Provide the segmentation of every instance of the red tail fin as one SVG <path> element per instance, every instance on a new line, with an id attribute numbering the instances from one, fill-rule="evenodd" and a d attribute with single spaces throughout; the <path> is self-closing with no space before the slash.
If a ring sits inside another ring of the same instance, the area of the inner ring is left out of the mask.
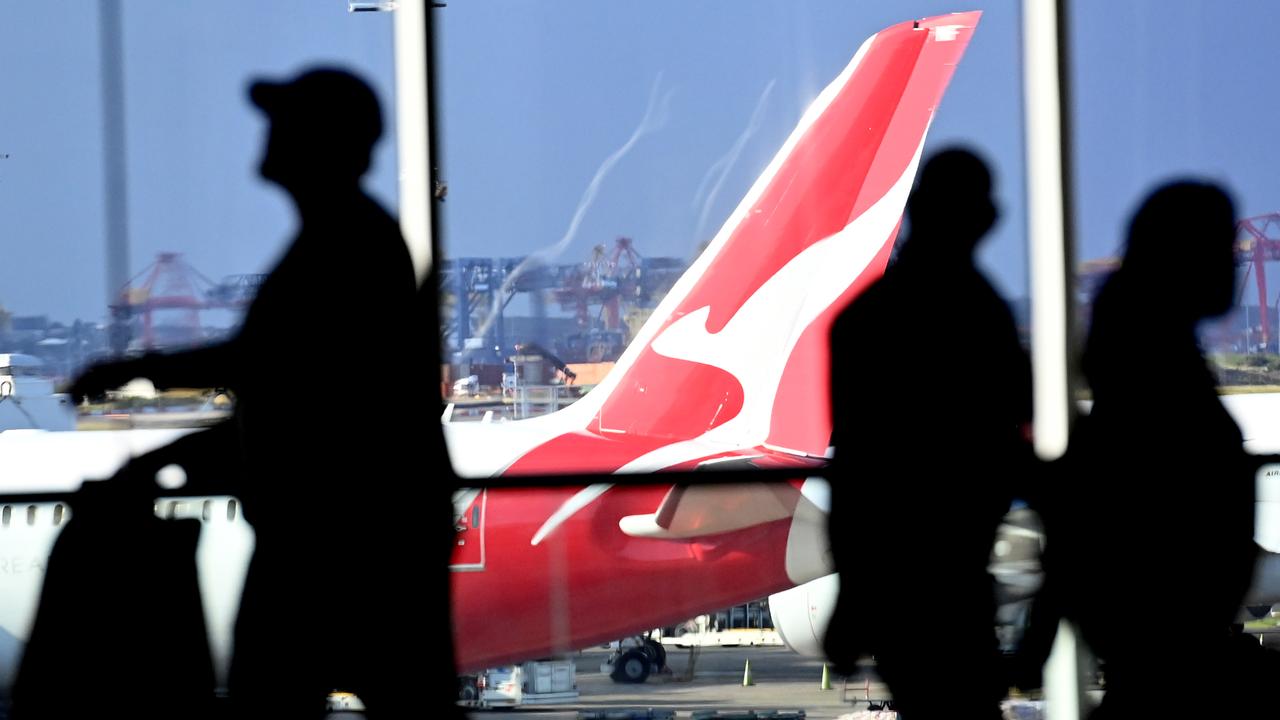
<path id="1" fill-rule="evenodd" d="M 708 247 L 658 307 L 604 383 L 563 413 L 579 420 L 586 435 L 614 439 L 612 451 L 593 459 L 593 469 L 657 469 L 705 455 L 708 447 L 737 448 L 767 446 L 813 455 L 824 455 L 829 441 L 827 333 L 838 310 L 884 271 L 934 111 L 981 15 L 977 11 L 894 25 L 869 38 L 839 77 L 819 95 L 780 151 Z M 511 468 L 533 470 L 543 465 L 532 457 L 552 448 L 543 445 Z M 579 431 L 570 445 L 591 441 Z"/>

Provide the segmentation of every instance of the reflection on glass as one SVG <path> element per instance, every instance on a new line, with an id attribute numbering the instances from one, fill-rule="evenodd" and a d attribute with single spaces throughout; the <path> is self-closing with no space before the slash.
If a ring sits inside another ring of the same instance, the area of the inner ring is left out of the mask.
<path id="1" fill-rule="evenodd" d="M 442 14 L 441 172 L 450 179 L 450 196 L 440 204 L 446 257 L 440 266 L 446 433 L 460 475 L 695 468 L 722 455 L 824 458 L 829 444 L 826 332 L 839 309 L 879 275 L 891 256 L 899 218 L 919 157 L 937 137 L 989 144 L 1001 176 L 1002 222 L 985 258 L 1001 286 L 1024 298 L 1018 226 L 1021 158 L 1016 146 L 1016 76 L 994 71 L 992 53 L 1012 39 L 1012 16 L 996 12 L 994 34 L 971 61 L 968 41 L 980 14 L 945 16 L 877 35 L 855 60 L 859 40 L 884 27 L 831 3 L 795 13 L 762 2 L 760 17 L 694 13 L 675 39 L 648 13 L 584 6 L 498 18 L 478 9 Z M 632 52 L 606 51 L 626 83 L 595 83 L 604 70 L 589 57 L 603 51 L 592 31 L 624 19 L 629 29 L 614 38 Z M 1009 133 L 990 132 L 991 97 L 965 89 L 977 76 L 1008 88 Z M 762 63 L 723 36 L 754 32 L 779 48 L 779 63 Z M 582 28 L 583 42 L 543 47 L 539 29 L 552 16 Z M 820 33 L 821 64 L 782 61 L 802 47 L 806 56 L 816 51 L 795 34 Z M 472 37 L 492 32 L 504 38 L 501 53 L 477 53 Z M 868 29 L 860 36 L 823 27 L 817 16 Z M 540 62 L 506 64 L 507 54 L 526 51 Z"/>
<path id="2" fill-rule="evenodd" d="M 1015 13 L 996 7 L 977 17 L 950 17 L 886 30 L 851 64 L 863 39 L 911 16 L 936 16 L 942 8 L 754 2 L 734 13 L 707 13 L 672 2 L 635 10 L 590 5 L 471 7 L 441 13 L 441 171 L 450 193 L 441 204 L 444 258 L 440 268 L 446 432 L 456 470 L 463 476 L 765 467 L 794 469 L 794 483 L 701 488 L 616 485 L 465 491 L 454 498 L 454 626 L 464 697 L 506 703 L 517 680 L 560 670 L 516 661 L 572 656 L 581 694 L 611 704 L 624 682 L 654 683 L 653 672 L 692 679 L 700 667 L 745 683 L 743 656 L 721 648 L 753 632 L 806 654 L 769 646 L 752 650 L 751 667 L 776 657 L 814 690 L 823 676 L 821 638 L 837 591 L 826 552 L 826 485 L 806 475 L 824 462 L 830 441 L 825 334 L 831 317 L 889 263 L 898 221 L 919 155 L 953 140 L 975 144 L 997 165 L 1002 221 L 982 263 L 1008 297 L 1025 297 L 1021 160 Z M 1003 548 L 1017 563 L 1015 596 L 1025 602 L 1036 553 L 1023 547 L 1038 531 L 1022 528 Z M 903 318 L 921 327 L 918 345 L 875 352 L 962 352 L 930 346 L 929 318 Z M 868 680 L 864 701 L 886 700 L 884 686 Z M 805 695 L 810 711 L 829 703 Z"/>
<path id="3" fill-rule="evenodd" d="M 1259 455 L 1280 452 L 1274 419 L 1280 410 L 1277 339 L 1280 335 L 1276 298 L 1280 200 L 1272 166 L 1280 145 L 1268 116 L 1275 99 L 1256 90 L 1276 74 L 1276 60 L 1266 49 L 1271 26 L 1280 18 L 1280 10 L 1266 2 L 1248 1 L 1230 4 L 1195 2 L 1176 4 L 1141 2 L 1103 9 L 1083 3 L 1069 4 L 1071 67 L 1075 219 L 1081 263 L 1076 275 L 1078 317 L 1087 325 L 1095 291 L 1123 253 L 1128 220 L 1143 196 L 1160 184 L 1176 178 L 1199 178 L 1227 187 L 1237 208 L 1235 309 L 1222 319 L 1199 327 L 1200 344 L 1217 379 L 1220 401 L 1240 428 L 1246 450 Z M 1258 472 L 1254 538 L 1261 550 L 1252 586 L 1239 615 L 1248 645 L 1275 648 L 1270 608 L 1280 597 L 1277 587 L 1277 518 L 1271 510 L 1274 468 L 1268 464 Z M 1180 298 L 1192 291 L 1169 279 L 1143 299 L 1143 313 L 1155 321 L 1167 316 Z M 1173 348 L 1152 346 L 1131 359 L 1135 381 L 1159 377 Z M 1179 454 L 1168 442 L 1149 448 L 1152 469 L 1177 460 Z M 1168 258 L 1179 257 L 1189 239 L 1173 233 L 1161 241 Z M 1271 682 L 1278 669 L 1263 662 L 1269 669 L 1246 684 Z M 1245 110 L 1236 110 L 1240 98 L 1254 98 Z"/>

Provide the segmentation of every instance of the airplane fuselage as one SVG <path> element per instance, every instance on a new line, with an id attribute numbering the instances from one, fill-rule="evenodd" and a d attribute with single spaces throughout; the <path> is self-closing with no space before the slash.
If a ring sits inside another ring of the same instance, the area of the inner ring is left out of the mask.
<path id="1" fill-rule="evenodd" d="M 480 511 L 462 518 L 468 528 L 459 533 L 452 566 L 455 648 L 460 671 L 474 670 L 522 658 L 547 656 L 617 639 L 644 629 L 668 625 L 706 611 L 765 596 L 794 585 L 784 569 L 790 520 L 780 520 L 694 541 L 630 537 L 620 530 L 618 521 L 642 508 L 657 508 L 670 486 L 613 486 L 534 546 L 531 542 L 551 516 L 584 488 L 481 490 L 471 506 Z M 469 527 L 473 517 L 480 518 L 480 527 Z"/>

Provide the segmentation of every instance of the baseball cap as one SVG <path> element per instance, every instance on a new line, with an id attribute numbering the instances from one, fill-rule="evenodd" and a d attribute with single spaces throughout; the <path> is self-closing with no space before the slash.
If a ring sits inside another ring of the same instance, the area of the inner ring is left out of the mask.
<path id="1" fill-rule="evenodd" d="M 285 119 L 305 119 L 306 123 L 316 130 L 340 133 L 337 137 L 362 140 L 372 145 L 382 133 L 382 117 L 377 97 L 367 83 L 347 71 L 334 68 L 315 68 L 304 72 L 292 79 L 280 81 L 260 80 L 253 82 L 249 89 L 250 101 L 274 120 Z"/>

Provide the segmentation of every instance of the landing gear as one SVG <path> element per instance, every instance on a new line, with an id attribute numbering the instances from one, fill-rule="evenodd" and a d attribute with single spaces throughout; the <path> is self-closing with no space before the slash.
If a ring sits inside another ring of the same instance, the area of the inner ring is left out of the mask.
<path id="1" fill-rule="evenodd" d="M 645 638 L 642 650 L 649 656 L 653 670 L 660 672 L 666 668 L 666 651 L 662 644 L 650 638 Z"/>
<path id="2" fill-rule="evenodd" d="M 632 648 L 625 651 L 613 664 L 614 669 L 610 676 L 615 682 L 638 683 L 644 683 L 650 673 L 651 657 L 645 650 L 638 648 Z"/>
<path id="3" fill-rule="evenodd" d="M 614 652 L 601 669 L 616 682 L 633 683 L 644 683 L 651 673 L 665 671 L 667 659 L 666 650 L 661 643 L 651 638 L 640 636 L 632 636 L 613 644 Z"/>
<path id="4" fill-rule="evenodd" d="M 459 677 L 458 690 L 458 701 L 468 705 L 478 701 L 480 692 L 477 683 L 477 676 L 471 675 Z"/>

